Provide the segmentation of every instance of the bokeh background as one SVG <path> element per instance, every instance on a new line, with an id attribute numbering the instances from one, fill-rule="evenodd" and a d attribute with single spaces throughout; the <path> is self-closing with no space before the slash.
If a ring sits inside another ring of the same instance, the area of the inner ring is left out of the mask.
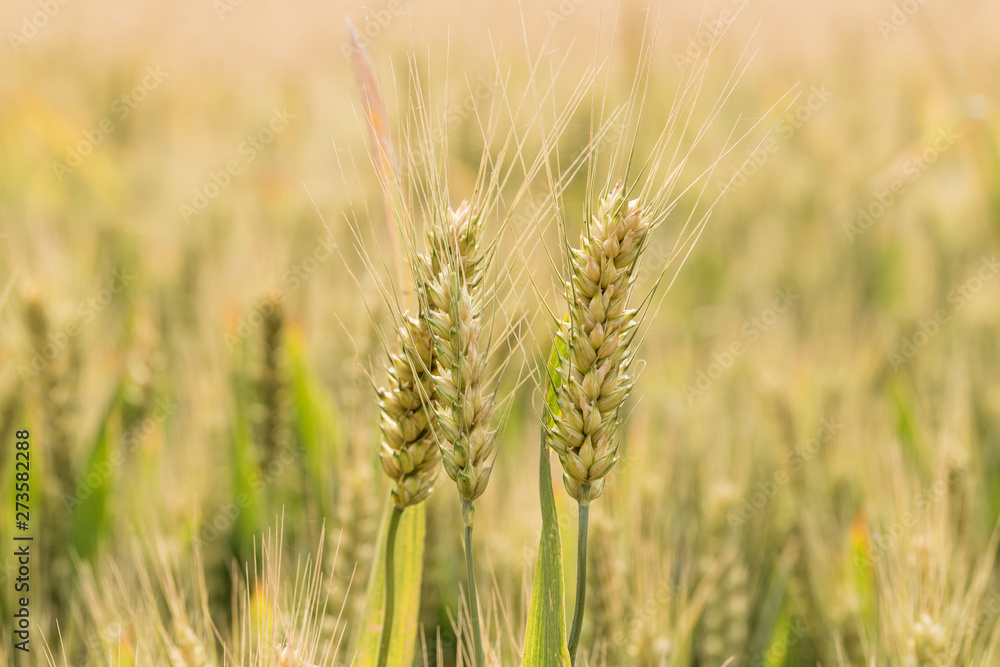
<path id="1" fill-rule="evenodd" d="M 585 0 L 527 3 L 378 0 L 365 6 L 344 2 L 11 0 L 0 7 L 0 488 L 0 537 L 8 554 L 14 528 L 15 430 L 31 432 L 34 649 L 16 664 L 43 664 L 42 635 L 54 649 L 54 664 L 222 664 L 244 616 L 259 615 L 261 587 L 240 605 L 263 535 L 283 521 L 284 578 L 291 582 L 295 560 L 325 547 L 321 636 L 342 636 L 337 664 L 350 664 L 386 488 L 376 457 L 377 417 L 367 367 L 380 379 L 387 308 L 355 246 L 385 243 L 385 220 L 348 53 L 344 17 L 355 21 L 382 81 L 391 120 L 405 118 L 409 63 L 414 63 L 448 128 L 452 196 L 460 200 L 474 179 L 483 145 L 478 119 L 494 97 L 497 68 L 523 91 L 531 62 L 562 63 L 552 96 L 564 101 L 598 58 L 614 55 L 602 92 L 612 104 L 624 104 L 641 57 L 641 35 L 657 32 L 639 149 L 665 123 L 684 62 L 700 55 L 716 23 L 727 29 L 704 80 L 705 99 L 715 100 L 746 49 L 756 54 L 692 164 L 709 166 L 729 131 L 763 117 L 771 139 L 758 130 L 717 168 L 707 192 L 732 184 L 650 327 L 619 466 L 594 509 L 584 660 L 596 665 L 782 665 L 997 665 L 1000 619 L 994 528 L 1000 511 L 1000 264 L 1000 43 L 995 33 L 1000 7 L 985 0 L 809 3 L 780 0 L 663 4 Z M 540 520 L 536 483 L 538 389 L 510 378 L 511 407 L 492 484 L 477 506 L 478 563 L 492 646 L 501 664 L 517 664 Z M 416 664 L 455 664 L 461 555 L 454 490 L 442 483 L 429 502 L 420 630 L 427 643 Z M 523 367 L 530 369 L 548 354 L 540 291 L 526 290 Z M 9 554 L 0 577 L 4 660 L 12 660 L 15 562 Z M 673 247 L 677 231 L 668 220 L 651 242 L 640 286 L 648 288 Z M 588 96 L 558 142 L 562 155 L 577 155 L 591 137 Z M 572 564 L 575 511 L 556 479 L 567 562 Z M 571 183 L 569 214 L 588 196 L 582 183 Z M 540 286 L 554 280 L 545 262 L 531 266 Z"/>

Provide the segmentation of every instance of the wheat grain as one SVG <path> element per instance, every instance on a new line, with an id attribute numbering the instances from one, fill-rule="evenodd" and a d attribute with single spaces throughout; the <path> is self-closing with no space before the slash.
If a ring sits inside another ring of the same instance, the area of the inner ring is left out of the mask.
<path id="1" fill-rule="evenodd" d="M 485 491 L 492 469 L 491 457 L 496 445 L 496 431 L 490 428 L 489 420 L 493 407 L 493 395 L 484 387 L 488 350 L 484 340 L 485 264 L 482 245 L 483 219 L 481 211 L 475 211 L 466 201 L 451 211 L 429 230 L 430 253 L 418 258 L 418 287 L 423 315 L 433 339 L 437 368 L 433 376 L 435 424 L 444 469 L 456 484 L 463 502 L 471 503 Z"/>
<path id="2" fill-rule="evenodd" d="M 550 440 L 564 468 L 564 482 L 569 494 L 582 505 L 602 495 L 605 477 L 618 459 L 618 444 L 615 436 L 620 410 L 633 384 L 633 378 L 626 373 L 630 355 L 630 344 L 637 326 L 636 312 L 627 308 L 628 296 L 651 223 L 651 217 L 644 214 L 637 200 L 626 201 L 623 187 L 619 184 L 604 198 L 582 235 L 580 248 L 572 250 L 570 279 L 565 286 L 570 315 L 557 334 L 568 351 L 561 370 L 562 380 L 557 391 L 560 413 L 550 428 Z M 582 490 L 586 487 L 589 493 L 585 498 Z"/>
<path id="3" fill-rule="evenodd" d="M 72 458 L 72 429 L 74 388 L 71 384 L 71 378 L 75 377 L 73 364 L 57 358 L 46 361 L 38 374 L 38 394 L 43 406 L 53 468 L 58 486 L 58 494 L 74 493 L 75 473 Z M 41 354 L 50 344 L 50 336 L 59 334 L 53 334 L 44 303 L 39 295 L 33 294 L 26 298 L 25 318 L 33 346 Z M 76 348 L 75 338 L 70 338 Z"/>
<path id="4" fill-rule="evenodd" d="M 266 470 L 285 451 L 293 446 L 291 432 L 288 422 L 287 389 L 287 379 L 284 367 L 284 357 L 283 348 L 285 333 L 285 320 L 283 308 L 278 302 L 265 312 L 262 352 L 262 361 L 256 383 L 259 403 L 255 406 L 257 414 L 257 438 L 260 450 L 261 462 L 260 468 Z"/>
<path id="5" fill-rule="evenodd" d="M 430 420 L 434 417 L 429 406 L 434 396 L 434 386 L 431 380 L 431 369 L 435 367 L 434 350 L 429 330 L 423 321 L 405 315 L 398 337 L 399 351 L 390 355 L 389 387 L 379 390 L 380 425 L 382 434 L 380 458 L 384 472 L 396 483 L 392 490 L 392 501 L 400 509 L 419 503 L 430 494 L 439 471 L 440 453 L 434 441 Z"/>
<path id="6" fill-rule="evenodd" d="M 311 663 L 306 661 L 301 657 L 299 651 L 286 644 L 281 646 L 275 646 L 274 651 L 276 667 L 314 667 Z"/>

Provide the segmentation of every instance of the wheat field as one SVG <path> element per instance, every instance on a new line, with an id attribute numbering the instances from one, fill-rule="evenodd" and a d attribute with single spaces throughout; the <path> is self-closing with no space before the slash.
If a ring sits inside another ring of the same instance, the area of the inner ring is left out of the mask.
<path id="1" fill-rule="evenodd" d="M 0 663 L 13 665 L 332 666 L 557 665 L 726 667 L 1000 665 L 1000 344 L 1000 43 L 995 34 L 1000 6 L 983 0 L 805 3 L 784 0 L 463 2 L 439 0 L 143 2 L 12 0 L 0 8 L 0 511 Z"/>

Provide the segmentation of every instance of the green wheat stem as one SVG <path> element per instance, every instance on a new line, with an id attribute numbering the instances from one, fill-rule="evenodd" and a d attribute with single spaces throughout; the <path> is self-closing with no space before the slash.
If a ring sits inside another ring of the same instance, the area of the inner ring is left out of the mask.
<path id="1" fill-rule="evenodd" d="M 463 500 L 463 517 L 465 521 L 465 559 L 466 563 L 469 610 L 473 634 L 476 667 L 484 667 L 485 663 L 479 617 L 479 610 L 472 547 L 472 537 L 474 510 L 471 502 Z"/>
<path id="2" fill-rule="evenodd" d="M 582 626 L 585 603 L 587 583 L 586 571 L 587 567 L 587 551 L 588 537 L 590 484 L 584 484 L 580 485 L 581 497 L 579 508 L 576 596 L 573 620 L 567 644 L 567 648 L 570 655 L 571 663 L 575 665 L 577 648 L 579 643 Z"/>
<path id="3" fill-rule="evenodd" d="M 391 639 L 394 608 L 394 562 L 395 540 L 397 531 L 403 511 L 398 505 L 393 504 L 393 509 L 390 516 L 387 534 L 385 561 L 385 608 L 383 626 L 377 663 L 378 667 L 386 667 Z"/>

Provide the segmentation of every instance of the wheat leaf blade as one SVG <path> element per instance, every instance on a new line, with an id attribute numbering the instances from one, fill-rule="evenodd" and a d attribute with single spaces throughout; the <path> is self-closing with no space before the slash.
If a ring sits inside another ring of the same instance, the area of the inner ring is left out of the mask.
<path id="1" fill-rule="evenodd" d="M 395 539 L 395 608 L 390 646 L 387 667 L 410 667 L 416 650 L 426 522 L 425 503 L 420 503 L 405 508 Z M 358 654 L 355 664 L 359 667 L 373 667 L 377 662 L 385 605 L 385 582 L 381 574 L 385 568 L 384 564 L 388 527 L 388 517 L 393 507 L 392 499 L 386 499 L 375 550 L 377 556 L 372 566 L 366 594 L 363 619 L 357 644 Z"/>
<path id="2" fill-rule="evenodd" d="M 542 528 L 527 622 L 523 663 L 524 667 L 546 667 L 571 664 L 566 646 L 566 633 L 563 563 L 558 517 L 551 475 L 549 448 L 543 427 L 540 445 L 539 474 L 539 491 L 542 516 Z M 550 410 L 558 410 L 555 388 L 560 380 L 561 357 L 566 354 L 566 349 L 557 338 L 547 366 L 548 380 L 546 384 L 546 421 L 552 418 Z"/>
<path id="3" fill-rule="evenodd" d="M 115 391 L 98 429 L 89 457 L 88 465 L 80 476 L 80 480 L 87 480 L 85 489 L 89 493 L 83 494 L 76 488 L 72 489 L 73 500 L 78 503 L 73 514 L 72 529 L 72 540 L 74 548 L 81 558 L 88 559 L 94 556 L 101 538 L 105 536 L 109 527 L 110 514 L 109 499 L 114 481 L 113 476 L 106 471 L 115 469 L 111 462 L 113 442 L 115 436 L 114 432 L 121 422 L 114 418 L 120 409 L 121 383 Z M 88 480 L 98 480 L 94 485 Z"/>
<path id="4" fill-rule="evenodd" d="M 329 479 L 329 471 L 340 470 L 343 445 L 339 425 L 339 416 L 335 409 L 335 403 L 310 369 L 301 334 L 294 331 L 288 338 L 289 373 L 294 414 L 294 426 L 301 448 L 301 453 L 311 487 L 309 491 L 322 503 L 324 499 L 323 487 Z M 325 517 L 328 508 L 323 507 Z"/>

